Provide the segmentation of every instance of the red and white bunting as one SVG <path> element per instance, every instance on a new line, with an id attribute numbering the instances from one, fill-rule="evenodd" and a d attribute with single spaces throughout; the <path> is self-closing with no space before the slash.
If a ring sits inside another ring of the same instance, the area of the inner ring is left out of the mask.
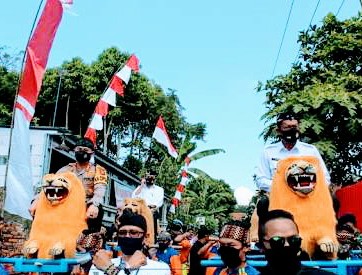
<path id="1" fill-rule="evenodd" d="M 188 175 L 188 168 L 191 161 L 189 157 L 186 157 L 184 161 L 185 163 L 182 169 L 181 174 L 181 180 L 179 184 L 177 185 L 175 194 L 171 202 L 170 211 L 171 213 L 175 213 L 176 208 L 179 206 L 181 199 L 182 195 L 189 180 Z"/>
<path id="2" fill-rule="evenodd" d="M 109 105 L 116 106 L 116 94 L 124 96 L 125 85 L 127 85 L 131 76 L 132 71 L 137 72 L 139 71 L 139 60 L 135 55 L 131 55 L 131 56 L 126 63 L 112 78 L 106 90 L 103 94 L 98 103 L 93 114 L 90 124 L 85 134 L 85 137 L 90 139 L 96 145 L 96 130 L 103 130 L 103 119 L 108 113 Z"/>
<path id="3" fill-rule="evenodd" d="M 31 219 L 28 209 L 34 194 L 33 187 L 31 166 L 30 141 L 30 132 L 29 127 L 35 111 L 35 107 L 42 83 L 51 47 L 63 14 L 63 10 L 62 3 L 58 0 L 47 0 L 43 11 L 33 34 L 28 44 L 26 51 L 26 59 L 14 110 L 14 122 L 10 145 L 10 150 L 7 173 L 5 182 L 6 188 L 5 204 L 4 209 L 13 214 L 29 219 Z"/>
<path id="4" fill-rule="evenodd" d="M 178 154 L 169 137 L 166 129 L 165 124 L 162 118 L 162 116 L 160 116 L 158 120 L 152 137 L 156 139 L 156 141 L 167 147 L 168 152 L 172 157 L 177 158 L 178 156 Z"/>

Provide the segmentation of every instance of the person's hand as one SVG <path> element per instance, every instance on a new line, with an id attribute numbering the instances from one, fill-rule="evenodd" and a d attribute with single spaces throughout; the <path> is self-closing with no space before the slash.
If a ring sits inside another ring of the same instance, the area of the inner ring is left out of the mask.
<path id="1" fill-rule="evenodd" d="M 130 258 L 127 263 L 128 263 L 129 268 L 134 269 L 136 269 L 142 266 L 147 264 L 147 260 L 145 255 L 139 250 L 137 250 Z"/>
<path id="2" fill-rule="evenodd" d="M 88 207 L 86 214 L 87 218 L 97 218 L 99 210 L 98 207 L 92 204 Z"/>
<path id="3" fill-rule="evenodd" d="M 105 270 L 112 264 L 109 251 L 102 249 L 101 248 L 93 257 L 93 264 L 99 269 L 103 271 Z"/>

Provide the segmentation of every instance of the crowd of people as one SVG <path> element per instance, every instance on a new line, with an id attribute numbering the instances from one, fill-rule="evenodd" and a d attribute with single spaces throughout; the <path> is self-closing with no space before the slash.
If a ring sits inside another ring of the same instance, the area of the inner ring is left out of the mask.
<path id="1" fill-rule="evenodd" d="M 250 223 L 246 220 L 230 220 L 219 228 L 208 228 L 204 226 L 185 225 L 181 220 L 173 220 L 165 231 L 161 231 L 157 223 L 159 217 L 159 210 L 164 200 L 164 189 L 155 184 L 155 173 L 148 173 L 141 181 L 141 185 L 134 190 L 132 198 L 142 198 L 152 213 L 154 219 L 155 245 L 147 243 L 148 234 L 147 222 L 144 216 L 130 211 L 122 211 L 118 213 L 111 233 L 107 232 L 101 225 L 103 214 L 102 204 L 107 182 L 107 173 L 104 168 L 90 161 L 95 150 L 94 146 L 89 140 L 81 139 L 74 148 L 76 162 L 59 169 L 59 173 L 67 171 L 73 172 L 81 181 L 86 191 L 87 219 L 88 229 L 83 231 L 77 242 L 77 251 L 92 254 L 92 260 L 82 265 L 73 267 L 72 274 L 140 275 L 145 274 L 202 275 L 291 274 L 331 274 L 330 272 L 317 268 L 303 266 L 301 261 L 310 260 L 310 256 L 301 247 L 302 239 L 299 233 L 298 225 L 291 213 L 281 209 L 270 210 L 268 193 L 279 161 L 290 156 L 313 156 L 319 159 L 327 186 L 332 181 L 322 158 L 315 146 L 299 141 L 299 119 L 292 113 L 285 113 L 278 116 L 276 130 L 280 138 L 279 142 L 266 146 L 262 154 L 261 159 L 256 175 L 256 182 L 259 189 L 264 191 L 266 195 L 260 198 L 256 211 L 259 217 L 258 224 L 258 243 L 255 247 L 250 237 Z M 357 228 L 356 218 L 352 213 L 339 217 L 336 229 L 339 244 L 338 259 L 346 259 L 359 257 L 349 252 L 362 249 L 362 236 Z M 248 264 L 248 254 L 259 254 L 264 256 L 267 263 L 265 267 L 255 267 Z M 201 261 L 211 259 L 222 259 L 223 266 L 204 266 Z M 37 196 L 28 211 L 34 216 L 37 205 Z M 350 274 L 358 274 L 359 268 L 349 269 Z"/>
<path id="2" fill-rule="evenodd" d="M 315 267 L 303 266 L 302 261 L 312 260 L 309 256 L 301 247 L 302 239 L 299 234 L 299 230 L 292 214 L 280 209 L 267 212 L 259 222 L 259 242 L 256 247 L 251 247 L 249 228 L 250 224 L 243 220 L 231 220 L 227 222 L 216 232 L 204 226 L 196 228 L 191 225 L 185 225 L 179 220 L 172 221 L 167 230 L 158 233 L 156 243 L 150 246 L 145 243 L 147 227 L 144 217 L 135 213 L 126 211 L 122 215 L 117 217 L 119 225 L 116 229 L 116 237 L 119 251 L 116 255 L 103 248 L 94 254 L 90 274 L 132 274 L 213 275 L 245 275 L 264 274 L 271 275 L 318 274 L 332 274 L 334 273 Z M 339 259 L 346 259 L 354 256 L 348 252 L 356 249 L 360 249 L 362 244 L 362 236 L 356 227 L 356 219 L 351 213 L 343 216 L 338 220 L 337 231 L 337 236 L 340 243 Z M 266 266 L 255 267 L 248 264 L 248 255 L 260 255 L 267 262 Z M 202 260 L 221 259 L 223 266 L 203 266 Z M 359 274 L 359 267 L 349 268 L 349 274 Z M 73 274 L 80 274 L 74 271 Z"/>

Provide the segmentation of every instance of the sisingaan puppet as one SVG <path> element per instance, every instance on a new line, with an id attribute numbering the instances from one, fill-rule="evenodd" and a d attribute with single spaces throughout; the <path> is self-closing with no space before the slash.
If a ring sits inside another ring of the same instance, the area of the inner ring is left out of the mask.
<path id="1" fill-rule="evenodd" d="M 32 225 L 29 238 L 24 245 L 23 252 L 25 256 L 33 258 L 43 258 L 47 259 L 64 257 L 69 258 L 73 258 L 76 250 L 76 241 L 82 230 L 87 228 L 86 219 L 85 191 L 81 181 L 71 172 L 56 174 L 48 174 L 43 177 L 42 189 Z"/>
<path id="2" fill-rule="evenodd" d="M 276 173 L 273 179 L 270 194 L 270 201 L 269 210 L 278 209 L 282 209 L 292 213 L 299 228 L 299 231 L 302 238 L 302 249 L 306 251 L 311 257 L 315 256 L 315 251 L 321 251 L 326 259 L 333 259 L 337 257 L 338 243 L 336 237 L 336 222 L 335 213 L 333 207 L 332 198 L 325 180 L 319 161 L 316 157 L 309 156 L 299 157 L 290 157 L 279 161 Z"/>

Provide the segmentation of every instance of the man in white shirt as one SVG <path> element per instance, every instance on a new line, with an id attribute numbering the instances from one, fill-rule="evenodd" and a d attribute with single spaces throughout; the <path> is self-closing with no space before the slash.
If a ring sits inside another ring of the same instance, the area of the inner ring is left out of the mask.
<path id="1" fill-rule="evenodd" d="M 159 208 L 163 205 L 164 197 L 164 189 L 161 187 L 155 184 L 155 173 L 151 172 L 146 175 L 146 177 L 141 179 L 141 185 L 134 190 L 132 194 L 132 198 L 139 198 L 144 199 L 147 205 L 151 210 L 153 214 L 154 218 L 154 226 L 155 238 L 157 235 L 157 222 L 159 218 Z"/>
<path id="2" fill-rule="evenodd" d="M 299 141 L 299 122 L 295 115 L 291 113 L 283 113 L 278 116 L 277 123 L 277 131 L 281 140 L 274 144 L 268 145 L 264 148 L 256 174 L 256 183 L 258 188 L 267 192 L 269 192 L 273 176 L 276 170 L 278 161 L 287 157 L 294 156 L 315 156 L 320 160 L 320 164 L 324 172 L 326 183 L 330 185 L 330 176 L 325 164 L 317 148 L 313 145 Z"/>
<path id="3" fill-rule="evenodd" d="M 282 113 L 277 118 L 277 132 L 280 138 L 280 141 L 274 144 L 268 145 L 264 148 L 256 174 L 256 184 L 259 189 L 268 192 L 270 191 L 272 180 L 276 170 L 278 161 L 287 157 L 294 156 L 316 156 L 320 161 L 320 165 L 324 172 L 326 184 L 330 185 L 330 175 L 322 158 L 317 148 L 313 145 L 299 141 L 300 132 L 299 129 L 299 121 L 295 114 L 291 113 Z M 267 196 L 262 196 L 259 200 L 257 207 L 258 216 L 268 211 L 269 201 Z"/>

